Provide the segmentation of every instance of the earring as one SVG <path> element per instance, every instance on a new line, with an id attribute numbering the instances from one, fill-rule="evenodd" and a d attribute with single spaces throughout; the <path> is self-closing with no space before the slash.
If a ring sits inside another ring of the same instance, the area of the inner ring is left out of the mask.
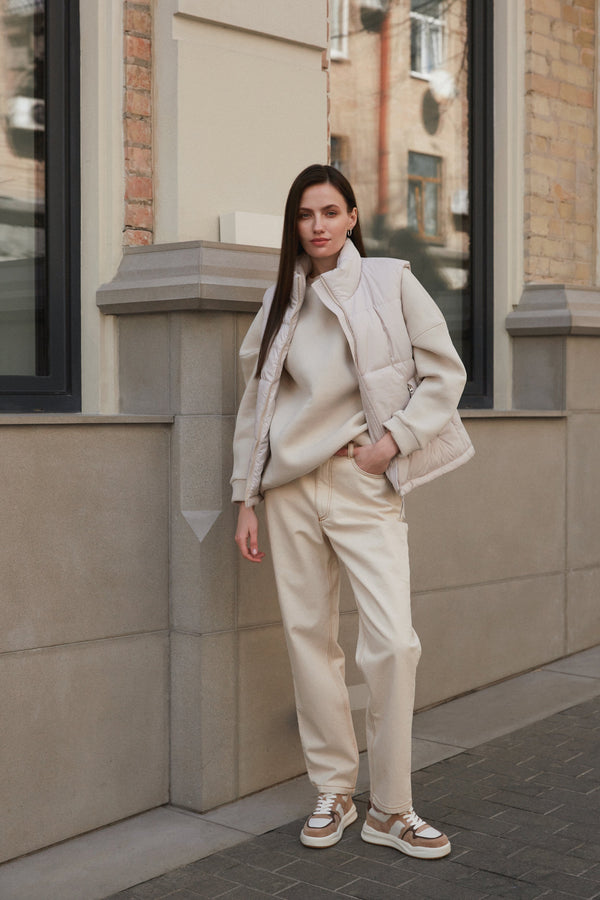
<path id="1" fill-rule="evenodd" d="M 347 237 L 350 238 L 352 234 L 352 229 L 349 229 L 347 232 Z"/>

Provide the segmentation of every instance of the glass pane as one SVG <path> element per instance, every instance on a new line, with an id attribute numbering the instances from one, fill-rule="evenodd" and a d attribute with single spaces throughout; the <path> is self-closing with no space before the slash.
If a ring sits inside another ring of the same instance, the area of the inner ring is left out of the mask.
<path id="1" fill-rule="evenodd" d="M 423 15 L 434 17 L 438 17 L 441 13 L 441 0 L 411 0 L 410 7 L 411 11 L 420 13 Z"/>
<path id="2" fill-rule="evenodd" d="M 412 152 L 409 152 L 409 167 L 408 171 L 410 175 L 415 175 L 427 178 L 438 178 L 439 164 L 440 158 Z"/>
<path id="3" fill-rule="evenodd" d="M 437 18 L 441 12 L 440 8 L 442 4 L 442 0 L 411 0 L 410 5 L 410 12 L 419 12 L 423 16 L 434 16 Z"/>
<path id="4" fill-rule="evenodd" d="M 0 0 L 0 108 L 3 114 L 0 126 L 0 375 L 42 375 L 47 373 L 47 338 L 44 272 L 45 241 L 44 228 L 45 181 L 44 146 L 45 111 L 44 4 L 38 0 Z"/>
<path id="5" fill-rule="evenodd" d="M 419 190 L 419 186 L 413 182 L 409 182 L 408 189 L 408 199 L 407 222 L 408 228 L 417 232 L 419 231 L 418 204 Z"/>
<path id="6" fill-rule="evenodd" d="M 470 225 L 468 203 L 469 171 L 469 140 L 467 0 L 455 0 L 451 3 L 399 0 L 390 4 L 382 29 L 371 33 L 361 28 L 359 0 L 349 0 L 349 60 L 343 64 L 332 61 L 330 68 L 331 133 L 344 139 L 344 172 L 355 187 L 362 229 L 368 254 L 410 259 L 412 269 L 445 313 L 455 344 L 470 370 Z M 410 75 L 417 70 L 422 48 L 422 21 L 417 15 L 428 15 L 441 21 L 428 23 L 429 47 L 434 68 L 428 82 Z M 380 65 L 382 53 L 387 56 L 387 65 Z"/>
<path id="7" fill-rule="evenodd" d="M 411 62 L 410 67 L 412 72 L 421 72 L 423 64 L 421 51 L 422 31 L 422 24 L 420 20 L 413 19 L 411 22 Z"/>
<path id="8" fill-rule="evenodd" d="M 424 182 L 424 230 L 426 235 L 431 236 L 436 236 L 438 232 L 438 184 L 431 182 Z"/>

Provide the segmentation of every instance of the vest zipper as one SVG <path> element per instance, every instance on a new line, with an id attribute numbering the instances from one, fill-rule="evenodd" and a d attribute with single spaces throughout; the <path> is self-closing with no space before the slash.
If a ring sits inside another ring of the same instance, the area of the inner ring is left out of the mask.
<path id="1" fill-rule="evenodd" d="M 340 309 L 346 324 L 347 331 L 352 336 L 351 348 L 359 384 L 359 388 L 362 400 L 369 409 L 374 427 L 373 432 L 373 436 L 377 440 L 384 435 L 385 430 L 379 422 L 366 388 L 357 363 L 357 353 L 356 340 L 347 315 L 342 305 L 337 299 L 323 278 L 321 282 L 325 287 L 328 294 L 336 306 Z"/>
<path id="2" fill-rule="evenodd" d="M 278 362 L 278 377 L 271 382 L 265 401 L 263 409 L 263 413 L 256 433 L 260 436 L 262 428 L 267 412 L 270 398 L 276 381 L 279 385 L 279 381 L 289 346 L 293 337 L 292 326 L 299 313 L 304 297 L 302 300 L 298 299 L 297 305 L 290 318 L 288 325 L 288 338 L 282 349 L 280 359 Z M 248 475 L 252 473 L 261 441 L 258 436 L 254 443 L 254 447 L 248 469 Z M 247 484 L 245 503 L 249 498 L 249 491 L 250 485 Z M 268 361 L 268 357 L 265 361 L 265 366 Z"/>

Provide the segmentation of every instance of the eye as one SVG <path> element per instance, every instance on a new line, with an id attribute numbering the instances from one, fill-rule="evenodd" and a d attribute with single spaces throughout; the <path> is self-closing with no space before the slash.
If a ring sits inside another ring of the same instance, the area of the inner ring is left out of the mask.
<path id="1" fill-rule="evenodd" d="M 338 214 L 336 210 L 329 210 L 326 214 L 330 217 L 334 217 Z"/>
<path id="2" fill-rule="evenodd" d="M 310 214 L 306 212 L 300 212 L 298 216 L 299 219 L 305 219 L 309 218 Z"/>

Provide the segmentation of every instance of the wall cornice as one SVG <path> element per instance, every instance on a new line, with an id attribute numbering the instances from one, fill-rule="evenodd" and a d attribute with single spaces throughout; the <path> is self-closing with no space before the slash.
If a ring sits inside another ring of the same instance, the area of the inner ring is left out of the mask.
<path id="1" fill-rule="evenodd" d="M 600 288 L 563 284 L 529 284 L 525 287 L 518 307 L 506 317 L 506 329 L 512 336 L 543 335 L 600 335 Z"/>
<path id="2" fill-rule="evenodd" d="M 110 282 L 102 285 L 97 292 L 97 304 L 102 313 L 119 315 L 190 310 L 215 310 L 233 312 L 253 312 L 258 310 L 266 288 L 276 280 L 279 257 L 279 251 L 274 249 L 203 241 L 193 241 L 126 248 L 116 274 Z"/>

